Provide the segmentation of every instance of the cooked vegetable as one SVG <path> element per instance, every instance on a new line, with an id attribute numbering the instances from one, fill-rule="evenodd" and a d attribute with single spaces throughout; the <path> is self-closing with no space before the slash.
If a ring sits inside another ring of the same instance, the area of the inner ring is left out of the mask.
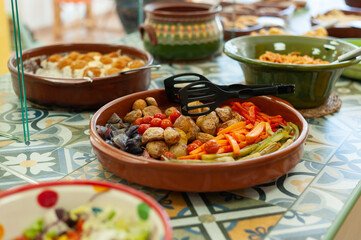
<path id="1" fill-rule="evenodd" d="M 216 108 L 215 111 L 222 122 L 226 122 L 232 119 L 233 118 L 232 111 L 230 108 Z"/>
<path id="2" fill-rule="evenodd" d="M 163 141 L 151 141 L 153 142 L 148 142 L 146 145 L 146 149 L 149 154 L 151 157 L 156 159 L 160 158 L 162 154 L 166 151 L 168 151 L 168 147 L 166 143 Z"/>
<path id="3" fill-rule="evenodd" d="M 164 130 L 160 127 L 150 127 L 143 133 L 142 140 L 141 140 L 143 144 L 145 144 L 149 142 L 154 141 L 163 140 L 164 138 Z"/>
<path id="4" fill-rule="evenodd" d="M 186 156 L 188 154 L 187 149 L 187 145 L 183 143 L 179 142 L 175 144 L 170 147 L 169 151 L 173 154 L 175 158 L 180 158 L 178 157 Z"/>
<path id="5" fill-rule="evenodd" d="M 136 119 L 142 117 L 142 111 L 139 109 L 135 109 L 137 110 L 134 110 L 126 114 L 125 118 L 124 116 L 124 121 L 130 123 L 134 122 Z"/>
<path id="6" fill-rule="evenodd" d="M 23 235 L 15 239 L 32 240 L 40 240 L 44 239 L 59 240 L 101 239 L 121 239 L 131 239 L 144 240 L 149 239 L 151 232 L 150 226 L 144 220 L 135 220 L 117 209 L 109 206 L 101 207 L 89 203 L 77 207 L 68 211 L 62 208 L 50 209 L 45 212 L 44 217 L 37 220 L 28 228 L 24 230 Z"/>
<path id="7" fill-rule="evenodd" d="M 134 110 L 138 109 L 143 110 L 147 105 L 146 101 L 142 99 L 138 99 L 133 103 L 132 108 Z"/>
<path id="8" fill-rule="evenodd" d="M 146 101 L 148 105 L 153 106 L 158 106 L 158 104 L 156 100 L 154 100 L 156 99 L 152 97 L 148 97 L 144 100 Z"/>
<path id="9" fill-rule="evenodd" d="M 164 138 L 165 142 L 169 145 L 171 145 L 175 144 L 180 141 L 181 137 L 180 133 L 176 130 L 173 128 L 169 127 L 164 130 Z"/>
<path id="10" fill-rule="evenodd" d="M 148 115 L 153 117 L 156 113 L 161 113 L 161 110 L 156 106 L 153 105 L 145 107 L 142 111 L 143 115 L 143 116 L 147 116 Z"/>

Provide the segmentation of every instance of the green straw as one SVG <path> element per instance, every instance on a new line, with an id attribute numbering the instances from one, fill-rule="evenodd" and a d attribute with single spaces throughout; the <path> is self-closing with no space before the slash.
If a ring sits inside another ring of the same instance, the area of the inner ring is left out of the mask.
<path id="1" fill-rule="evenodd" d="M 22 120 L 23 125 L 24 141 L 26 145 L 29 145 L 30 143 L 29 129 L 28 116 L 26 100 L 26 96 L 24 78 L 23 61 L 22 56 L 21 37 L 19 21 L 17 0 L 15 0 L 15 6 L 16 14 L 14 14 L 14 5 L 13 0 L 11 1 L 12 9 L 13 26 L 14 30 L 14 37 L 16 53 L 18 76 L 19 83 L 20 93 L 19 95 L 21 104 Z M 20 75 L 19 58 L 20 57 L 21 73 Z M 19 48 L 18 50 L 18 46 L 19 44 Z"/>

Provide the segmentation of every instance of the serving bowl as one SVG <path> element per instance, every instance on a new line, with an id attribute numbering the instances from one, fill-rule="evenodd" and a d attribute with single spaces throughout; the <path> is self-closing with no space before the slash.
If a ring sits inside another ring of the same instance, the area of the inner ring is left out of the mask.
<path id="1" fill-rule="evenodd" d="M 90 43 L 75 43 L 73 44 L 63 44 L 51 45 L 30 49 L 23 51 L 22 55 L 24 63 L 24 77 L 26 96 L 27 100 L 31 103 L 38 106 L 48 108 L 64 108 L 76 110 L 86 110 L 97 109 L 106 103 L 117 98 L 134 92 L 146 90 L 150 86 L 151 74 L 150 69 L 144 69 L 119 75 L 111 75 L 103 77 L 94 77 L 92 82 L 86 79 L 80 78 L 65 78 L 45 77 L 34 74 L 37 69 L 40 68 L 40 61 L 53 54 L 60 54 L 75 51 L 83 53 L 96 51 L 105 54 L 120 50 L 122 55 L 127 55 L 132 58 L 143 60 L 145 67 L 153 63 L 153 58 L 151 54 L 145 51 L 132 47 L 122 45 Z M 13 89 L 18 96 L 20 92 L 16 59 L 15 55 L 8 61 L 8 67 L 11 73 Z"/>
<path id="2" fill-rule="evenodd" d="M 349 67 L 343 71 L 342 76 L 343 76 L 357 80 L 361 80 L 361 63 L 359 63 L 355 65 Z M 343 40 L 355 45 L 361 47 L 361 38 L 352 38 L 348 39 L 343 39 Z"/>
<path id="3" fill-rule="evenodd" d="M 35 185 L 25 185 L 0 192 L 0 239 L 14 239 L 22 234 L 24 230 L 28 228 L 40 218 L 44 217 L 45 213 L 53 209 L 63 208 L 69 210 L 91 202 L 94 207 L 104 208 L 110 206 L 124 214 L 124 216 L 137 221 L 141 219 L 145 220 L 151 231 L 151 239 L 155 240 L 172 239 L 172 230 L 169 217 L 161 206 L 153 199 L 147 195 L 139 191 L 124 185 L 111 183 L 86 180 L 75 180 L 73 181 L 68 181 L 46 182 Z"/>
<path id="4" fill-rule="evenodd" d="M 352 24 L 335 24 L 335 25 L 328 28 L 327 29 L 328 35 L 333 37 L 344 38 L 357 38 L 361 36 L 361 27 L 359 26 L 352 26 Z M 351 8 L 347 9 L 338 9 L 338 12 L 339 11 L 345 15 L 357 15 L 361 17 L 361 11 L 356 9 L 357 8 Z M 313 17 L 311 19 L 311 24 L 314 25 L 318 25 L 324 23 Z M 327 14 L 331 12 L 332 11 L 329 11 L 324 14 Z M 342 19 L 338 19 L 339 21 Z"/>
<path id="5" fill-rule="evenodd" d="M 224 53 L 234 60 L 238 61 L 243 71 L 245 78 L 246 84 L 295 84 L 295 94 L 290 94 L 280 95 L 281 98 L 289 102 L 296 108 L 304 109 L 317 107 L 323 104 L 327 100 L 340 76 L 345 68 L 358 63 L 361 59 L 360 57 L 342 62 L 332 63 L 339 56 L 358 47 L 356 45 L 332 38 L 322 38 L 301 36 L 281 35 L 264 35 L 260 36 L 245 36 L 233 39 L 226 42 L 224 48 Z M 282 54 L 287 54 L 293 52 L 300 52 L 301 55 L 306 55 L 331 62 L 330 64 L 309 65 L 272 63 L 258 60 L 256 59 L 267 51 Z"/>
<path id="6" fill-rule="evenodd" d="M 251 159 L 239 161 L 218 163 L 185 163 L 169 162 L 146 158 L 128 153 L 107 144 L 97 132 L 96 127 L 98 124 L 104 126 L 107 121 L 114 112 L 123 118 L 129 110 L 135 100 L 147 97 L 154 97 L 162 110 L 175 104 L 168 102 L 164 89 L 156 89 L 137 93 L 122 97 L 111 102 L 105 105 L 96 112 L 93 116 L 90 123 L 90 141 L 99 162 L 107 169 L 122 178 L 147 186 L 175 191 L 202 192 L 221 191 L 242 188 L 259 184 L 276 178 L 286 173 L 298 163 L 302 155 L 308 131 L 308 127 L 307 123 L 300 113 L 283 100 L 270 96 L 260 96 L 245 100 L 251 101 L 261 108 L 265 113 L 271 115 L 282 114 L 285 120 L 297 124 L 300 130 L 300 136 L 289 146 L 283 149 L 267 155 Z M 224 103 L 235 101 L 243 101 L 239 99 L 232 99 Z"/>

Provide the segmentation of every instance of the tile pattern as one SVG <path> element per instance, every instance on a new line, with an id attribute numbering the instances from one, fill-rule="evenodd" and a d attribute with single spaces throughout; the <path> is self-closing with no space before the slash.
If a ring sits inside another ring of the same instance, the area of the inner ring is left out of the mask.
<path id="1" fill-rule="evenodd" d="M 31 141 L 29 147 L 19 140 L 22 136 L 22 128 L 20 103 L 11 86 L 10 75 L 2 75 L 0 79 L 0 163 L 18 172 L 20 176 L 27 176 L 39 181 L 50 181 L 80 179 L 92 179 L 129 185 L 148 194 L 160 202 L 171 218 L 174 229 L 174 239 L 267 239 L 271 240 L 288 239 L 321 239 L 328 229 L 334 227 L 332 223 L 336 216 L 343 211 L 345 202 L 356 188 L 361 176 L 361 83 L 344 79 L 338 82 L 335 91 L 342 97 L 343 105 L 339 112 L 316 119 L 309 119 L 310 133 L 306 142 L 304 154 L 299 164 L 287 174 L 269 182 L 253 187 L 226 192 L 206 193 L 188 193 L 174 192 L 142 186 L 120 178 L 103 168 L 96 159 L 89 142 L 89 121 L 93 112 L 72 113 L 57 111 L 50 111 L 28 106 Z M 180 64 L 163 64 L 161 68 L 152 72 L 152 82 L 150 88 L 163 88 L 163 80 L 172 75 L 184 72 L 194 72 L 203 74 L 216 83 L 227 84 L 242 82 L 243 76 L 237 63 L 223 55 L 204 63 Z M 0 164 L 0 191 L 16 186 L 26 184 L 24 180 L 4 170 Z M 122 43 L 138 47 L 142 47 L 137 34 L 128 36 Z"/>

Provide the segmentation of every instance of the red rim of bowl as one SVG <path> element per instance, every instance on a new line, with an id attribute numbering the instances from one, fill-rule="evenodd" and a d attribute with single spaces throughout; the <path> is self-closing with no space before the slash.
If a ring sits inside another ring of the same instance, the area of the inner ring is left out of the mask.
<path id="1" fill-rule="evenodd" d="M 168 240 L 172 239 L 172 229 L 169 217 L 163 208 L 152 198 L 144 193 L 130 187 L 124 185 L 107 182 L 102 182 L 91 180 L 72 180 L 70 181 L 65 181 L 47 182 L 31 185 L 26 185 L 13 188 L 0 192 L 0 199 L 16 194 L 30 190 L 42 188 L 47 187 L 57 186 L 72 185 L 87 185 L 105 187 L 117 190 L 123 192 L 125 192 L 136 197 L 140 199 L 146 203 L 157 212 L 160 217 L 162 221 L 165 232 L 164 239 Z"/>

